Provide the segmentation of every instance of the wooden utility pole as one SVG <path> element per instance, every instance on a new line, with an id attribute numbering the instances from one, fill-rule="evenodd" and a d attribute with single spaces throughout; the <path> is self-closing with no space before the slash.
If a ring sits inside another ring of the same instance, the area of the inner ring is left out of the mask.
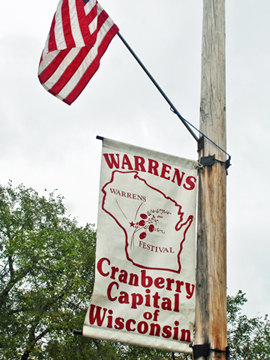
<path id="1" fill-rule="evenodd" d="M 226 164 L 226 155 L 204 137 L 204 144 L 199 153 L 199 158 L 203 157 L 211 162 L 212 158 L 207 158 L 214 155 L 216 161 L 212 161 L 212 165 L 205 166 L 204 170 L 200 170 L 199 179 L 198 210 L 197 264 L 196 330 L 195 347 L 197 355 L 196 359 L 205 360 L 226 359 L 227 336 L 226 305 Z M 226 114 L 225 57 L 225 0 L 204 0 L 203 13 L 202 62 L 200 125 L 200 130 L 213 141 L 226 151 Z M 202 348 L 197 345 L 209 345 Z"/>

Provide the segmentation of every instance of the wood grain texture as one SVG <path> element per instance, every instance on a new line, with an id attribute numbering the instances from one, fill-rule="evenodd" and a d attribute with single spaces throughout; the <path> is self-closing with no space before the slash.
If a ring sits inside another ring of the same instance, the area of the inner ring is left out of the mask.
<path id="1" fill-rule="evenodd" d="M 225 57 L 225 0 L 204 0 L 203 23 L 202 48 L 201 75 L 201 93 L 200 116 L 200 130 L 207 135 L 210 139 L 216 143 L 222 148 L 226 149 L 226 90 Z M 225 161 L 225 155 L 205 139 L 204 156 L 215 154 L 218 159 Z"/>
<path id="2" fill-rule="evenodd" d="M 211 167 L 206 167 L 199 173 L 197 248 L 196 313 L 196 328 L 195 345 L 210 343 L 211 348 L 225 351 L 227 344 L 226 296 L 226 171 L 225 164 L 217 162 Z M 226 93 L 225 70 L 225 0 L 204 0 L 203 19 L 202 54 L 201 104 L 200 115 L 200 130 L 226 151 Z M 221 161 L 226 161 L 226 155 L 205 138 L 204 147 L 200 152 L 199 157 L 214 155 Z M 213 360 L 219 359 L 226 360 L 226 354 L 211 351 L 208 359 Z M 205 360 L 202 356 L 199 360 Z"/>

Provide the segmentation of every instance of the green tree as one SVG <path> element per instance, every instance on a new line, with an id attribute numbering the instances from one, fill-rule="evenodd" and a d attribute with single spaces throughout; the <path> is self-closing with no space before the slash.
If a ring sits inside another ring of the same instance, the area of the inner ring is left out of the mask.
<path id="1" fill-rule="evenodd" d="M 4 359 L 20 359 L 25 360 L 29 358 L 42 359 L 47 359 L 47 351 L 55 342 L 64 341 L 71 337 L 69 329 L 81 326 L 85 312 L 86 304 L 92 291 L 94 279 L 95 233 L 89 223 L 84 227 L 79 227 L 76 221 L 65 216 L 65 209 L 62 196 L 52 193 L 48 194 L 48 198 L 38 196 L 37 192 L 32 189 L 26 189 L 22 184 L 13 190 L 11 182 L 7 187 L 0 186 L 0 310 L 1 314 L 0 329 L 0 353 Z"/>
<path id="2" fill-rule="evenodd" d="M 169 352 L 144 348 L 100 340 L 96 340 L 73 335 L 70 329 L 81 329 L 94 284 L 95 253 L 95 244 L 96 234 L 92 226 L 87 223 L 85 227 L 78 226 L 76 220 L 65 215 L 66 211 L 62 196 L 50 192 L 45 198 L 32 189 L 28 189 L 21 185 L 14 189 L 10 182 L 7 187 L 0 186 L 0 332 L 0 358 L 4 360 L 25 360 L 29 359 L 42 360 L 117 360 L 160 359 L 164 360 L 175 359 L 179 360 L 191 359 L 191 355 L 175 354 Z M 270 324 L 268 316 L 249 319 L 241 313 L 242 307 L 247 301 L 244 293 L 240 292 L 235 296 L 228 296 L 228 343 L 232 359 L 239 360 L 270 359 Z"/>
<path id="3" fill-rule="evenodd" d="M 263 317 L 249 318 L 241 313 L 242 307 L 247 301 L 245 294 L 240 290 L 235 297 L 231 296 L 227 296 L 228 329 L 228 345 L 230 350 L 231 358 L 235 360 L 252 360 L 259 359 L 261 360 L 270 359 L 270 322 L 267 314 Z"/>
<path id="4" fill-rule="evenodd" d="M 27 189 L 23 185 L 13 188 L 11 181 L 7 187 L 0 186 L 0 346 L 0 358 L 5 360 L 26 359 L 78 360 L 97 359 L 111 360 L 116 359 L 172 359 L 172 353 L 86 338 L 72 335 L 71 329 L 81 329 L 94 284 L 95 251 L 96 233 L 89 224 L 83 227 L 78 226 L 76 220 L 65 215 L 66 210 L 63 201 L 63 197 L 50 192 L 47 197 L 39 196 L 37 192 L 31 188 Z"/>

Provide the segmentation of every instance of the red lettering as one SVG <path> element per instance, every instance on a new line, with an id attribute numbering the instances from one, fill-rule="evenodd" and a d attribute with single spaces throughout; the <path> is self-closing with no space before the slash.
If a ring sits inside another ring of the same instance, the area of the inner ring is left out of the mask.
<path id="1" fill-rule="evenodd" d="M 124 153 L 122 164 L 122 169 L 125 169 L 125 166 L 126 164 L 129 170 L 133 170 L 133 168 L 129 159 L 127 155 L 125 154 Z"/>
<path id="2" fill-rule="evenodd" d="M 120 317 L 117 317 L 115 320 L 115 324 L 114 328 L 120 330 L 122 330 L 124 327 L 124 319 Z"/>
<path id="3" fill-rule="evenodd" d="M 128 319 L 126 323 L 126 327 L 127 331 L 131 331 L 134 332 L 135 330 L 135 328 L 131 328 L 131 323 L 136 324 L 136 321 L 133 319 Z"/>
<path id="4" fill-rule="evenodd" d="M 174 332 L 172 333 L 174 334 L 173 338 L 174 340 L 178 340 L 178 327 L 177 326 L 179 326 L 179 322 L 177 321 L 175 321 L 174 325 L 175 323 L 176 327 L 173 328 Z"/>
<path id="5" fill-rule="evenodd" d="M 155 308 L 159 308 L 158 301 L 160 298 L 159 294 L 158 293 L 157 291 L 153 296 L 154 301 L 153 305 Z"/>
<path id="6" fill-rule="evenodd" d="M 113 312 L 112 310 L 108 310 L 108 313 L 111 314 L 107 316 L 107 326 L 108 328 L 112 328 L 113 326 L 112 327 L 113 319 L 113 315 L 112 317 Z"/>
<path id="7" fill-rule="evenodd" d="M 170 180 L 170 177 L 166 177 L 166 174 L 169 174 L 171 169 L 171 166 L 169 165 L 167 165 L 163 163 L 162 165 L 162 169 L 160 177 L 161 177 L 165 179 Z"/>
<path id="8" fill-rule="evenodd" d="M 137 329 L 140 334 L 146 334 L 148 330 L 148 324 L 144 321 L 142 321 L 138 323 Z"/>
<path id="9" fill-rule="evenodd" d="M 134 286 L 139 286 L 139 278 L 137 274 L 131 273 L 130 274 L 130 279 L 128 284 Z"/>
<path id="10" fill-rule="evenodd" d="M 98 261 L 97 265 L 97 269 L 100 274 L 105 277 L 109 275 L 109 272 L 105 273 L 102 270 L 102 265 L 104 261 L 107 261 L 109 266 L 110 264 L 110 260 L 106 258 L 102 258 Z"/>
<path id="11" fill-rule="evenodd" d="M 156 161 L 151 159 L 148 159 L 148 171 L 149 173 L 154 175 L 159 176 L 157 169 L 159 165 L 160 164 Z"/>
<path id="12" fill-rule="evenodd" d="M 160 332 L 161 328 L 159 324 L 157 323 L 151 323 L 150 326 L 150 330 L 149 335 L 154 336 L 160 336 Z"/>
<path id="13" fill-rule="evenodd" d="M 138 156 L 134 156 L 135 162 L 135 170 L 139 171 L 146 172 L 144 165 L 145 161 L 146 160 L 142 157 Z"/>
<path id="14" fill-rule="evenodd" d="M 158 288 L 160 289 L 165 287 L 164 286 L 165 279 L 161 277 L 156 278 L 154 281 L 154 285 Z"/>
<path id="15" fill-rule="evenodd" d="M 112 266 L 111 268 L 112 272 L 111 270 L 111 276 L 110 277 L 111 279 L 115 279 L 115 273 L 119 271 L 119 268 L 117 267 Z"/>
<path id="16" fill-rule="evenodd" d="M 163 310 L 167 310 L 171 311 L 172 309 L 171 299 L 164 297 L 162 299 L 161 307 Z"/>
<path id="17" fill-rule="evenodd" d="M 151 287 L 153 283 L 153 281 L 152 277 L 148 276 L 146 276 L 146 272 L 147 271 L 143 270 L 141 272 L 142 277 L 141 275 L 141 285 L 144 287 Z"/>
<path id="18" fill-rule="evenodd" d="M 146 290 L 145 301 L 145 306 L 149 306 L 150 307 L 151 306 L 150 299 L 150 291 L 151 293 L 150 289 L 148 289 Z"/>
<path id="19" fill-rule="evenodd" d="M 170 338 L 172 334 L 172 330 L 171 326 L 164 326 L 163 329 L 162 337 L 166 338 Z"/>
<path id="20" fill-rule="evenodd" d="M 184 341 L 190 343 L 191 341 L 191 339 L 190 330 L 188 330 L 182 329 L 181 332 L 181 336 L 180 341 Z"/>
<path id="21" fill-rule="evenodd" d="M 114 167 L 118 169 L 119 169 L 119 154 L 116 154 L 117 158 L 117 160 L 115 159 L 114 154 L 103 154 L 107 164 L 111 170 Z"/>
<path id="22" fill-rule="evenodd" d="M 175 291 L 181 293 L 181 291 L 182 293 L 181 288 L 184 284 L 184 282 L 179 280 L 176 280 L 176 287 Z"/>
<path id="23" fill-rule="evenodd" d="M 110 301 L 114 301 L 118 298 L 116 297 L 118 296 L 112 297 L 111 293 L 112 291 L 112 287 L 115 285 L 118 290 L 119 288 L 119 286 L 117 282 L 111 282 L 108 287 L 107 290 L 107 296 Z"/>
<path id="24" fill-rule="evenodd" d="M 186 179 L 187 186 L 185 183 L 183 186 L 186 190 L 193 190 L 195 188 L 196 178 L 192 176 L 188 176 Z"/>
<path id="25" fill-rule="evenodd" d="M 132 303 L 131 308 L 136 309 L 137 309 L 137 305 L 141 305 L 143 302 L 143 296 L 141 294 L 137 293 L 132 293 L 131 295 L 132 299 Z"/>
<path id="26" fill-rule="evenodd" d="M 125 283 L 127 283 L 127 279 L 128 275 L 127 271 L 126 271 L 122 269 L 120 272 L 120 274 L 118 278 L 119 282 L 127 284 Z"/>
<path id="27" fill-rule="evenodd" d="M 120 292 L 119 300 L 118 298 L 119 303 L 124 303 L 129 304 L 129 298 L 128 293 L 127 293 L 123 291 Z"/>
<path id="28" fill-rule="evenodd" d="M 106 313 L 107 309 L 105 308 L 103 308 L 103 316 L 101 319 L 101 310 L 102 308 L 98 306 L 91 304 L 89 314 L 89 321 L 92 326 L 95 322 L 96 322 L 98 326 L 102 326 Z M 96 313 L 95 311 L 96 308 Z"/>
<path id="29" fill-rule="evenodd" d="M 170 278 L 167 278 L 166 281 L 167 281 L 167 285 L 166 290 L 170 290 L 171 292 L 172 288 L 171 286 L 174 282 L 174 279 Z"/>
<path id="30" fill-rule="evenodd" d="M 172 180 L 171 180 L 174 184 L 175 182 L 175 177 L 177 181 L 177 185 L 180 186 L 181 186 L 183 178 L 185 174 L 183 171 L 180 176 L 180 172 L 179 169 L 175 168 L 174 170 L 174 174 Z"/>
<path id="31" fill-rule="evenodd" d="M 173 311 L 177 312 L 181 311 L 179 310 L 180 298 L 179 294 L 174 294 L 174 302 L 175 306 L 173 310 Z"/>
<path id="32" fill-rule="evenodd" d="M 192 285 L 189 283 L 184 284 L 186 285 L 186 290 L 187 294 L 186 297 L 187 299 L 191 299 L 193 295 L 195 287 L 195 286 L 193 283 Z"/>

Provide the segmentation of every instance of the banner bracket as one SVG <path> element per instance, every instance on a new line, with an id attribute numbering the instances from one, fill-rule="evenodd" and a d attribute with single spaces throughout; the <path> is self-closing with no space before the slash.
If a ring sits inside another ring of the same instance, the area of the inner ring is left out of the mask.
<path id="1" fill-rule="evenodd" d="M 73 335 L 78 335 L 82 336 L 82 331 L 73 329 L 71 331 Z"/>
<path id="2" fill-rule="evenodd" d="M 208 357 L 211 351 L 219 353 L 226 353 L 226 360 L 229 360 L 230 355 L 229 348 L 227 346 L 225 350 L 213 349 L 211 348 L 209 343 L 205 343 L 207 344 L 200 345 L 196 345 L 192 346 L 193 350 L 193 355 L 195 360 L 196 359 L 202 357 Z"/>
<path id="3" fill-rule="evenodd" d="M 215 155 L 211 156 L 201 157 L 199 161 L 201 165 L 206 166 L 213 166 L 215 163 L 216 162 Z"/>
<path id="4" fill-rule="evenodd" d="M 194 345 L 193 347 L 193 351 L 194 359 L 201 357 L 208 357 L 210 353 L 210 344 L 208 343 L 201 345 Z"/>
<path id="5" fill-rule="evenodd" d="M 226 168 L 226 171 L 231 165 L 230 161 L 231 159 L 230 155 L 229 158 L 224 162 L 219 160 L 215 158 L 215 155 L 213 155 L 211 156 L 201 157 L 199 160 L 199 162 L 203 167 L 208 166 L 212 166 L 217 162 L 219 162 L 225 164 Z"/>

